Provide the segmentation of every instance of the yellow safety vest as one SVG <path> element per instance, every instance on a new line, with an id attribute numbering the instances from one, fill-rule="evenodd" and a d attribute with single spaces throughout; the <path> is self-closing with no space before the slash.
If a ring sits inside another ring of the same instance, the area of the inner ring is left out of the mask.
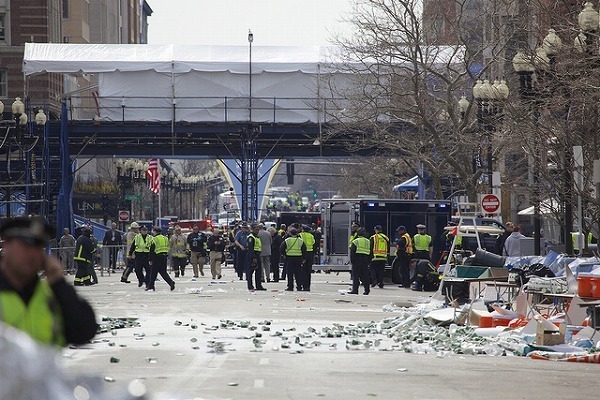
<path id="1" fill-rule="evenodd" d="M 48 283 L 40 280 L 36 286 L 33 295 L 28 304 L 25 304 L 19 295 L 13 291 L 4 291 L 0 292 L 0 320 L 7 324 L 27 333 L 37 341 L 47 345 L 64 346 L 67 342 L 64 334 L 63 319 L 58 303 Z"/>
<path id="2" fill-rule="evenodd" d="M 389 249 L 389 238 L 385 234 L 379 233 L 370 237 L 373 241 L 373 260 L 382 259 L 387 260 L 388 253 Z"/>
<path id="3" fill-rule="evenodd" d="M 413 254 L 413 250 L 412 241 L 410 235 L 407 233 L 406 233 L 401 236 L 404 238 L 405 238 L 406 244 L 405 250 L 406 254 Z"/>
<path id="4" fill-rule="evenodd" d="M 416 234 L 413 238 L 414 249 L 417 251 L 429 251 L 430 243 L 431 245 L 432 240 L 431 236 L 426 234 Z"/>
<path id="5" fill-rule="evenodd" d="M 161 234 L 157 234 L 153 239 L 153 241 L 155 245 L 154 250 L 155 254 L 167 254 L 169 250 L 169 244 L 168 246 L 169 241 L 167 237 Z"/>
<path id="6" fill-rule="evenodd" d="M 285 251 L 287 256 L 302 256 L 302 247 L 303 241 L 301 238 L 297 237 L 290 237 L 285 240 L 286 246 L 286 251 Z"/>
<path id="7" fill-rule="evenodd" d="M 152 238 L 150 235 L 146 235 L 145 239 L 144 239 L 142 234 L 137 234 L 134 240 L 135 248 L 134 252 L 139 253 L 148 253 L 150 250 L 150 246 L 152 243 Z"/>
<path id="8" fill-rule="evenodd" d="M 255 237 L 252 233 L 248 235 L 254 239 L 254 248 L 253 248 L 255 252 L 261 252 L 262 250 L 262 243 L 260 239 L 256 236 Z"/>
<path id="9" fill-rule="evenodd" d="M 354 244 L 356 248 L 356 254 L 360 254 L 369 255 L 370 253 L 370 240 L 364 237 L 360 236 L 358 237 L 352 241 L 352 244 Z"/>
<path id="10" fill-rule="evenodd" d="M 302 232 L 299 234 L 306 246 L 307 253 L 308 252 L 312 252 L 314 248 L 315 240 L 314 236 L 312 233 L 308 232 Z"/>
<path id="11" fill-rule="evenodd" d="M 349 247 L 350 247 L 353 241 L 358 235 L 355 231 L 350 237 L 349 243 Z"/>

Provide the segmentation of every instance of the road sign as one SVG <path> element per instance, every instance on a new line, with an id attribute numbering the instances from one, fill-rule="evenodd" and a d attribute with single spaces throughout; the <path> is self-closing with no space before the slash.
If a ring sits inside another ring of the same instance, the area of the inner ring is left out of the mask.
<path id="1" fill-rule="evenodd" d="M 128 222 L 130 219 L 130 215 L 129 211 L 125 210 L 120 210 L 119 213 L 119 222 Z"/>
<path id="2" fill-rule="evenodd" d="M 124 196 L 125 200 L 132 201 L 139 201 L 141 200 L 141 196 L 139 195 L 126 195 Z"/>
<path id="3" fill-rule="evenodd" d="M 495 213 L 499 212 L 500 208 L 500 200 L 497 195 L 492 194 L 488 194 L 488 195 L 483 196 L 481 200 L 481 206 L 484 212 L 487 213 Z"/>

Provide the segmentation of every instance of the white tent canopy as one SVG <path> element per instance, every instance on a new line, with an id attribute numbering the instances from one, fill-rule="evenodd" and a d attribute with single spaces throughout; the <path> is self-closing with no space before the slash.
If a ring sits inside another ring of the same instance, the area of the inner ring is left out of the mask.
<path id="1" fill-rule="evenodd" d="M 93 117 L 108 120 L 149 121 L 171 121 L 291 123 L 326 122 L 332 118 L 342 117 L 340 111 L 346 107 L 335 96 L 365 86 L 361 71 L 369 72 L 365 60 L 360 62 L 344 59 L 338 47 L 278 47 L 252 46 L 252 64 L 250 64 L 248 46 L 219 46 L 104 44 L 54 44 L 26 43 L 23 65 L 24 76 L 47 72 L 58 73 L 94 73 L 99 75 L 98 107 L 78 112 L 77 118 L 84 119 Z M 429 64 L 462 62 L 463 52 L 461 48 L 445 46 L 427 48 Z"/>
<path id="2" fill-rule="evenodd" d="M 247 74 L 249 70 L 249 46 L 217 46 L 165 45 L 130 44 L 126 45 L 116 44 L 52 44 L 26 43 L 23 66 L 25 76 L 43 72 L 69 73 L 82 72 L 88 73 L 142 71 L 151 70 L 164 73 L 186 73 L 190 71 L 219 72 L 227 71 L 236 74 Z M 252 73 L 271 72 L 291 72 L 318 73 L 321 65 L 329 62 L 335 56 L 336 48 L 330 47 L 252 46 Z"/>
<path id="3" fill-rule="evenodd" d="M 546 215 L 551 214 L 557 212 L 560 205 L 559 201 L 555 199 L 550 199 L 550 198 L 540 202 L 540 215 Z M 519 211 L 517 215 L 534 215 L 534 205 Z"/>

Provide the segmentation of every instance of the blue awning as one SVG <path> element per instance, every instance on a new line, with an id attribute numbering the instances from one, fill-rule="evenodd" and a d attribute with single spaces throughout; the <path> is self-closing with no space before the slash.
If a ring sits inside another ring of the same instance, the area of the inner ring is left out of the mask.
<path id="1" fill-rule="evenodd" d="M 415 175 L 415 176 L 411 178 L 400 184 L 396 185 L 393 187 L 393 191 L 414 191 L 418 190 L 419 186 L 419 179 L 418 175 Z"/>

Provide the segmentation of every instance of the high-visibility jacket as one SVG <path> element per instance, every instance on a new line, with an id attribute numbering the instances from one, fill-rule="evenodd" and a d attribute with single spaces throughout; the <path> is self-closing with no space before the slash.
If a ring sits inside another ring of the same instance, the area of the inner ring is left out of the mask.
<path id="1" fill-rule="evenodd" d="M 142 234 L 138 234 L 134 239 L 134 243 L 135 249 L 133 250 L 137 253 L 149 253 L 151 244 L 152 244 L 152 236 L 148 235 L 145 236 L 145 239 Z"/>
<path id="2" fill-rule="evenodd" d="M 432 238 L 430 235 L 426 234 L 416 234 L 413 238 L 413 243 L 415 252 L 416 251 L 429 251 L 432 242 Z"/>
<path id="3" fill-rule="evenodd" d="M 169 241 L 167 237 L 161 234 L 159 234 L 154 237 L 153 236 L 154 249 L 154 253 L 157 254 L 167 254 L 169 250 Z"/>
<path id="4" fill-rule="evenodd" d="M 408 233 L 404 233 L 402 236 L 402 238 L 404 238 L 406 243 L 405 248 L 404 250 L 406 254 L 413 254 L 413 250 L 412 241 L 410 236 Z"/>
<path id="5" fill-rule="evenodd" d="M 385 234 L 381 233 L 375 233 L 371 238 L 373 256 L 373 260 L 387 260 L 389 249 L 389 238 Z"/>
<path id="6" fill-rule="evenodd" d="M 313 252 L 315 243 L 315 239 L 313 234 L 309 232 L 302 232 L 299 234 L 303 241 L 306 247 L 306 251 L 309 252 Z"/>
<path id="7" fill-rule="evenodd" d="M 370 240 L 364 237 L 360 236 L 358 237 L 352 241 L 352 243 L 356 248 L 356 254 L 360 254 L 369 255 L 371 252 L 371 244 Z"/>
<path id="8" fill-rule="evenodd" d="M 49 345 L 64 346 L 66 343 L 63 324 L 63 320 L 59 305 L 52 291 L 47 282 L 39 280 L 35 288 L 33 294 L 28 304 L 24 303 L 19 294 L 14 291 L 0 291 L 0 320 L 7 324 L 27 333 L 33 338 L 39 342 Z"/>
<path id="9" fill-rule="evenodd" d="M 248 236 L 253 238 L 253 244 L 254 242 L 253 250 L 256 252 L 261 252 L 262 250 L 262 244 L 261 239 L 251 233 Z"/>
<path id="10" fill-rule="evenodd" d="M 292 237 L 294 236 L 287 238 L 285 241 L 285 250 L 286 256 L 302 256 L 302 250 L 303 240 L 299 237 Z"/>
<path id="11" fill-rule="evenodd" d="M 359 235 L 355 232 L 351 234 L 349 242 L 349 247 L 350 247 L 354 239 L 356 239 L 358 236 Z"/>

